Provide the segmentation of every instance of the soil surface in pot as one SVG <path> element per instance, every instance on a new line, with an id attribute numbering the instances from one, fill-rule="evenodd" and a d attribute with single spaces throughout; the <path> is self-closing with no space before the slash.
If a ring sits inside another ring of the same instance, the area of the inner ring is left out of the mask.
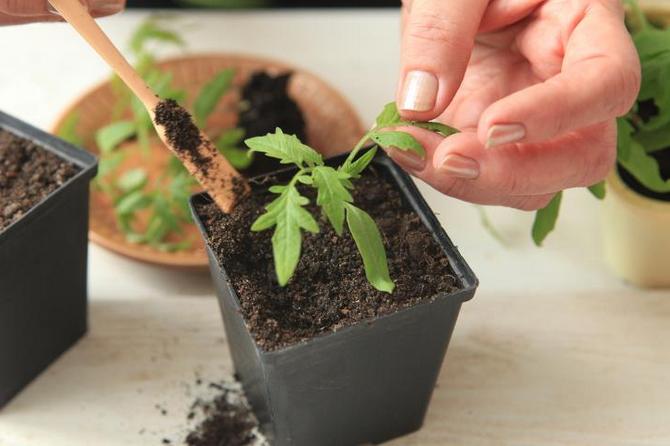
<path id="1" fill-rule="evenodd" d="M 670 202 L 670 193 L 664 193 L 656 192 L 644 186 L 631 174 L 620 165 L 619 164 L 617 170 L 621 179 L 627 186 L 637 193 L 650 198 L 663 201 Z M 670 179 L 670 147 L 650 154 L 658 163 L 661 177 L 664 181 Z"/>
<path id="2" fill-rule="evenodd" d="M 372 166 L 356 183 L 356 189 L 353 194 L 356 205 L 367 211 L 376 221 L 382 233 L 388 256 L 391 277 L 397 286 L 392 294 L 377 291 L 367 281 L 360 256 L 353 240 L 346 231 L 342 237 L 338 236 L 324 217 L 320 217 L 320 233 L 304 235 L 302 256 L 295 275 L 285 288 L 278 285 L 274 269 L 271 241 L 273 231 L 252 232 L 248 229 L 274 196 L 265 190 L 277 180 L 266 177 L 254 181 L 252 194 L 241 201 L 230 215 L 222 213 L 215 204 L 201 204 L 197 210 L 207 229 L 210 243 L 220 262 L 225 268 L 240 299 L 242 311 L 251 332 L 260 348 L 271 351 L 353 324 L 397 311 L 434 298 L 440 292 L 452 292 L 460 287 L 447 258 L 419 217 L 405 202 L 396 187 Z M 304 187 L 301 192 L 310 199 L 309 211 L 315 216 L 320 216 L 312 189 Z"/>
<path id="3" fill-rule="evenodd" d="M 20 137 L 0 128 L 0 231 L 22 217 L 25 213 L 76 174 L 79 169 L 75 166 L 29 140 Z"/>

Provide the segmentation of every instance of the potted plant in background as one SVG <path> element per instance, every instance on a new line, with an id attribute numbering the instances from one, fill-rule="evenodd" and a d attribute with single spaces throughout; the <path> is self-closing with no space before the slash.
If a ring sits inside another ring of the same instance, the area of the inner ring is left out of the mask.
<path id="1" fill-rule="evenodd" d="M 630 2 L 627 23 L 640 57 L 642 68 L 642 83 L 637 102 L 629 113 L 618 120 L 618 166 L 607 178 L 608 196 L 604 204 L 603 233 L 605 258 L 609 266 L 624 279 L 639 286 L 658 287 L 670 287 L 670 181 L 670 29 L 649 21 L 635 2 Z"/>
<path id="2" fill-rule="evenodd" d="M 348 154 L 328 160 L 294 136 L 277 132 L 245 141 L 250 148 L 296 167 L 251 180 L 252 194 L 240 198 L 234 211 L 224 215 L 204 193 L 193 197 L 190 206 L 205 238 L 234 367 L 265 432 L 275 446 L 350 446 L 381 442 L 420 429 L 461 304 L 473 296 L 478 282 L 407 175 L 386 157 L 376 154 L 376 148 L 363 148 L 367 141 L 423 154 L 423 148 L 410 134 L 388 128 L 411 124 L 449 135 L 455 130 L 438 123 L 403 122 L 391 103 L 377 119 L 376 124 Z"/>
<path id="3" fill-rule="evenodd" d="M 93 156 L 59 139 L 0 112 L 0 407 L 4 404 L 82 336 L 87 330 L 87 246 L 89 182 L 96 172 L 96 161 Z"/>
<path id="4" fill-rule="evenodd" d="M 606 262 L 619 276 L 636 285 L 654 287 L 670 287 L 670 234 L 667 230 L 670 224 L 670 29 L 665 26 L 669 19 L 667 14 L 644 14 L 636 1 L 626 1 L 627 11 L 626 22 L 640 57 L 642 69 L 642 83 L 638 98 L 632 109 L 624 116 L 617 119 L 618 134 L 617 147 L 617 164 L 606 180 L 589 188 L 597 198 L 604 199 L 602 226 L 604 254 Z M 533 240 L 539 246 L 554 228 L 559 214 L 562 194 L 560 191 L 547 206 L 536 213 L 532 231 Z"/>
<path id="5" fill-rule="evenodd" d="M 139 26 L 130 39 L 130 50 L 138 71 L 161 97 L 175 99 L 187 106 L 199 125 L 235 167 L 247 177 L 278 168 L 277 162 L 264 157 L 250 157 L 242 141 L 246 137 L 262 135 L 278 126 L 298 135 L 326 154 L 354 142 L 364 132 L 357 115 L 340 95 L 315 76 L 281 63 L 252 56 L 219 54 L 192 55 L 158 62 L 157 53 L 168 48 L 182 48 L 184 44 L 176 20 L 151 17 Z M 95 87 L 70 106 L 55 125 L 54 132 L 100 156 L 100 171 L 91 193 L 91 240 L 111 250 L 140 260 L 166 265 L 190 267 L 206 266 L 207 260 L 201 240 L 188 212 L 188 196 L 197 190 L 196 184 L 178 162 L 164 147 L 155 133 L 147 112 L 118 78 Z"/>

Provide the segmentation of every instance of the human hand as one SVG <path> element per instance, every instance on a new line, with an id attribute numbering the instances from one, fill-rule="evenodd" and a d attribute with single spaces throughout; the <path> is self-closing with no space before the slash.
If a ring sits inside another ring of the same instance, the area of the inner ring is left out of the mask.
<path id="1" fill-rule="evenodd" d="M 446 138 L 418 129 L 409 130 L 426 148 L 426 158 L 422 160 L 410 153 L 391 149 L 388 154 L 401 166 L 445 194 L 474 203 L 503 205 L 528 210 L 543 208 L 558 191 L 566 188 L 593 185 L 605 177 L 613 165 L 616 157 L 616 117 L 627 113 L 637 97 L 640 81 L 639 57 L 624 25 L 624 9 L 617 0 L 405 0 L 403 7 L 401 78 L 396 102 L 403 118 L 413 120 L 437 119 L 463 131 Z"/>
<path id="2" fill-rule="evenodd" d="M 58 14 L 48 3 L 46 0 L 0 0 L 0 25 L 11 24 L 17 24 L 42 21 L 55 21 L 62 20 Z M 81 0 L 87 7 L 93 16 L 98 17 L 109 15 L 119 12 L 125 7 L 125 0 Z"/>

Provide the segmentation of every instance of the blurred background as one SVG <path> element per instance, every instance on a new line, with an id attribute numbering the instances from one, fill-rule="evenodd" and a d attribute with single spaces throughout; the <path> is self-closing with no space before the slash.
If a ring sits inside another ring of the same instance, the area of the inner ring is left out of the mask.
<path id="1" fill-rule="evenodd" d="M 153 7 L 168 8 L 191 7 L 234 8 L 295 7 L 397 7 L 400 2 L 396 0 L 289 0 L 131 0 L 127 3 L 129 7 Z"/>

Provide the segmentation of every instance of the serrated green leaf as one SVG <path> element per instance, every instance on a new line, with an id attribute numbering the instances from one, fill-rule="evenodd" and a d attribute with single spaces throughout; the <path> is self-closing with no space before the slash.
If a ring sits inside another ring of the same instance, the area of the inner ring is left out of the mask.
<path id="1" fill-rule="evenodd" d="M 196 122 L 199 126 L 204 126 L 207 120 L 219 102 L 222 96 L 226 94 L 230 89 L 235 73 L 234 68 L 229 68 L 221 71 L 210 81 L 202 88 L 194 103 L 194 115 Z"/>
<path id="2" fill-rule="evenodd" d="M 338 235 L 342 235 L 345 216 L 345 204 L 353 202 L 353 199 L 350 193 L 342 183 L 342 180 L 334 168 L 327 166 L 314 167 L 313 174 L 314 185 L 317 189 L 317 203 L 323 210 Z"/>
<path id="3" fill-rule="evenodd" d="M 368 150 L 356 160 L 350 164 L 346 164 L 342 166 L 341 171 L 346 174 L 353 178 L 358 178 L 362 172 L 371 162 L 374 158 L 377 152 L 377 147 L 373 147 Z"/>
<path id="4" fill-rule="evenodd" d="M 96 143 L 102 153 L 108 153 L 115 149 L 120 144 L 136 135 L 137 129 L 135 122 L 129 121 L 119 121 L 110 124 L 98 130 L 95 135 Z"/>
<path id="5" fill-rule="evenodd" d="M 405 151 L 410 151 L 414 152 L 420 156 L 425 158 L 425 151 L 423 147 L 413 136 L 408 133 L 400 131 L 379 131 L 381 132 L 376 132 L 371 135 L 371 139 L 382 147 L 385 148 L 394 148 Z"/>
<path id="6" fill-rule="evenodd" d="M 80 118 L 79 112 L 75 111 L 67 115 L 62 124 L 57 134 L 57 136 L 69 143 L 78 146 L 83 146 L 83 138 L 77 133 L 77 128 Z"/>
<path id="7" fill-rule="evenodd" d="M 301 196 L 293 183 L 291 182 L 273 202 L 266 206 L 266 212 L 257 219 L 251 227 L 251 231 L 261 231 L 275 226 L 275 231 L 272 238 L 273 252 L 276 274 L 280 286 L 286 285 L 294 273 L 300 257 L 302 239 L 301 229 L 315 233 L 319 231 L 317 222 L 303 206 L 308 203 L 307 199 Z"/>
<path id="8" fill-rule="evenodd" d="M 381 128 L 395 125 L 402 121 L 395 102 L 391 102 L 385 105 L 381 113 L 377 116 L 376 121 L 376 126 Z"/>
<path id="9" fill-rule="evenodd" d="M 559 214 L 560 207 L 562 196 L 562 190 L 554 196 L 547 206 L 536 211 L 534 222 L 532 228 L 532 238 L 537 246 L 541 246 L 547 235 L 553 231 Z"/>
<path id="10" fill-rule="evenodd" d="M 588 187 L 588 189 L 594 197 L 601 200 L 605 198 L 606 194 L 606 184 L 604 180 L 600 182 Z"/>
<path id="11" fill-rule="evenodd" d="M 366 276 L 371 285 L 378 290 L 384 292 L 391 293 L 395 286 L 390 277 L 388 267 L 385 249 L 382 240 L 381 235 L 374 220 L 364 211 L 350 204 L 346 203 L 346 217 L 348 227 L 359 251 L 363 260 Z"/>
<path id="12" fill-rule="evenodd" d="M 245 144 L 249 147 L 251 152 L 260 152 L 270 157 L 279 159 L 281 164 L 295 164 L 301 167 L 305 162 L 309 165 L 323 165 L 323 159 L 320 154 L 310 147 L 304 144 L 294 135 L 288 135 L 283 133 L 278 127 L 274 134 L 268 134 L 264 136 L 250 138 L 245 140 Z"/>
<path id="13" fill-rule="evenodd" d="M 141 189 L 146 185 L 148 180 L 148 176 L 145 170 L 140 168 L 136 168 L 127 171 L 116 180 L 116 186 L 120 189 L 125 193 L 132 192 L 136 190 Z"/>
<path id="14" fill-rule="evenodd" d="M 151 196 L 140 190 L 138 190 L 128 194 L 121 198 L 115 206 L 116 215 L 127 215 L 148 207 L 152 202 Z"/>

